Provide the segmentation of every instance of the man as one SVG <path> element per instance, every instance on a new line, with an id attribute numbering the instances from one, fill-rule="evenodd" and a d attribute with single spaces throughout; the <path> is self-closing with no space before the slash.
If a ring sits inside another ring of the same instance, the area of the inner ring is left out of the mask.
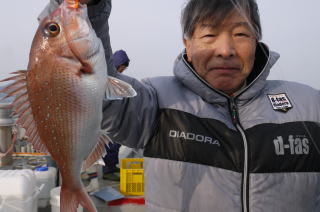
<path id="1" fill-rule="evenodd" d="M 108 70 L 109 74 L 131 83 L 138 93 L 135 98 L 104 102 L 104 126 L 114 141 L 135 148 L 144 148 L 145 195 L 148 211 L 199 211 L 203 212 L 262 211 L 285 212 L 320 211 L 320 124 L 320 115 L 319 92 L 307 86 L 291 82 L 266 80 L 271 68 L 280 56 L 270 50 L 267 46 L 259 41 L 261 37 L 261 29 L 257 5 L 254 0 L 188 0 L 181 19 L 185 48 L 175 61 L 174 76 L 149 79 L 140 82 L 127 76 L 118 74 L 112 68 Z M 95 25 L 97 33 L 105 32 L 101 37 L 107 53 L 105 57 L 109 60 L 108 54 L 111 50 L 108 36 L 105 35 L 108 29 L 107 19 L 100 18 L 98 22 L 102 25 Z M 99 9 L 95 17 L 103 16 L 108 11 L 108 7 L 102 7 L 107 1 L 101 0 Z"/>

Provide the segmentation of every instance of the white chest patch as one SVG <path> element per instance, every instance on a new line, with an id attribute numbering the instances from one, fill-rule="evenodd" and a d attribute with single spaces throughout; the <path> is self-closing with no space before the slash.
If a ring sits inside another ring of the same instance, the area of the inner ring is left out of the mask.
<path id="1" fill-rule="evenodd" d="M 274 110 L 282 112 L 287 112 L 293 107 L 290 101 L 285 93 L 281 93 L 283 94 L 272 94 L 268 95 L 269 99 Z"/>

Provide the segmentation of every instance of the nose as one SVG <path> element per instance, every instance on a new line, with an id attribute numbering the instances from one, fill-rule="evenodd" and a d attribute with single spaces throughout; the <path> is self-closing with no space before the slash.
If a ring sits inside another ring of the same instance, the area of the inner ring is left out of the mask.
<path id="1" fill-rule="evenodd" d="M 214 52 L 216 57 L 229 58 L 234 57 L 236 53 L 233 39 L 232 38 L 232 37 L 226 34 L 220 34 L 214 43 Z"/>

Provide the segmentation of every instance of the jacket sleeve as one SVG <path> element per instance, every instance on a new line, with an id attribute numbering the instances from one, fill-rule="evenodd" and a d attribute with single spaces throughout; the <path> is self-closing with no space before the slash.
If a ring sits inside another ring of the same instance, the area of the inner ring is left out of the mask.
<path id="1" fill-rule="evenodd" d="M 152 135 L 156 124 L 156 119 L 158 107 L 156 92 L 148 81 L 142 82 L 117 72 L 112 60 L 112 50 L 110 42 L 108 19 L 110 15 L 112 5 L 110 0 L 102 0 L 96 5 L 88 6 L 88 12 L 91 23 L 97 35 L 101 40 L 103 44 L 108 70 L 108 75 L 122 80 L 132 85 L 137 92 L 137 96 L 132 98 L 126 98 L 122 100 L 105 100 L 103 104 L 103 115 L 102 128 L 106 130 L 109 134 L 109 137 L 115 142 L 134 148 L 143 148 L 146 143 Z"/>
<path id="2" fill-rule="evenodd" d="M 152 136 L 156 128 L 157 124 L 158 103 L 157 100 L 156 92 L 152 86 L 147 82 L 140 82 L 134 79 L 130 79 L 125 81 L 131 81 L 131 84 L 137 92 L 137 96 L 132 98 L 125 98 L 121 100 L 105 100 L 103 106 L 103 115 L 102 128 L 107 131 L 112 141 L 113 141 L 132 148 L 142 148 Z"/>
<path id="3" fill-rule="evenodd" d="M 94 5 L 89 5 L 88 8 L 88 15 L 93 28 L 95 31 L 97 35 L 101 40 L 104 48 L 105 56 L 107 64 L 108 71 L 108 75 L 113 76 L 115 76 L 117 72 L 113 62 L 112 56 L 113 54 L 110 41 L 108 20 L 111 12 L 112 5 L 111 0 L 100 0 L 98 4 Z"/>

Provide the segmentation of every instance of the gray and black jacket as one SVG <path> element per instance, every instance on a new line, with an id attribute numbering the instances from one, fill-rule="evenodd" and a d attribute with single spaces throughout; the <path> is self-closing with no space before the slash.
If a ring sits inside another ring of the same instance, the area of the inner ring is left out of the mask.
<path id="1" fill-rule="evenodd" d="M 188 62 L 186 62 L 184 53 L 178 56 L 174 68 L 174 76 L 147 79 L 142 82 L 121 74 L 117 74 L 112 64 L 108 22 L 111 6 L 110 0 L 101 0 L 100 4 L 88 10 L 94 27 L 105 48 L 109 74 L 131 83 L 139 94 L 134 98 L 104 102 L 104 114 L 103 127 L 107 129 L 113 141 L 135 148 L 144 148 L 145 164 L 145 195 L 148 211 L 163 212 L 249 212 L 320 212 L 320 100 L 319 91 L 302 84 L 284 81 L 275 81 L 267 80 L 270 69 L 279 57 L 277 53 L 271 52 L 263 43 L 257 48 L 255 66 L 247 81 L 247 86 L 241 89 L 234 97 L 230 97 L 214 89 L 199 77 Z"/>
<path id="2" fill-rule="evenodd" d="M 319 91 L 301 84 L 283 81 L 270 81 L 266 79 L 272 66 L 278 58 L 278 54 L 271 52 L 262 44 L 257 49 L 255 69 L 248 79 L 247 86 L 238 92 L 235 97 L 229 97 L 207 85 L 195 72 L 185 59 L 183 54 L 178 57 L 175 64 L 173 77 L 159 77 L 145 80 L 141 83 L 121 75 L 117 77 L 128 80 L 138 92 L 138 97 L 121 101 L 106 102 L 104 109 L 104 125 L 111 134 L 113 140 L 122 144 L 137 148 L 144 148 L 145 163 L 146 201 L 149 211 L 232 212 L 248 211 L 257 212 L 320 212 L 320 101 Z M 262 49 L 268 54 L 267 60 L 263 53 Z"/>

